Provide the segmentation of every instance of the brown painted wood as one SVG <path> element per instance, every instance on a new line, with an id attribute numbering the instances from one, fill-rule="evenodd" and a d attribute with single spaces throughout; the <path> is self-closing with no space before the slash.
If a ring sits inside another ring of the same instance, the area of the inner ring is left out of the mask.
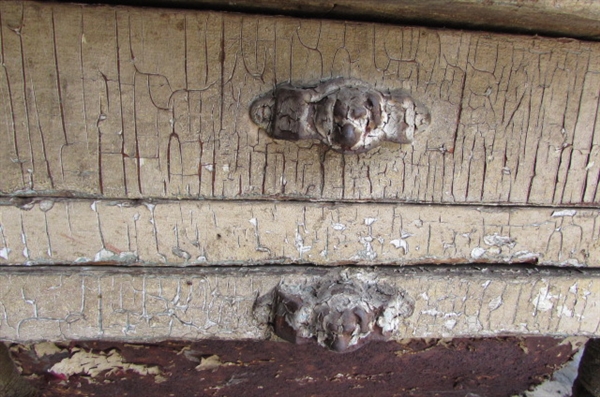
<path id="1" fill-rule="evenodd" d="M 523 392 L 566 362 L 572 354 L 571 346 L 560 339 L 544 338 L 492 338 L 469 340 L 465 339 L 445 340 L 436 339 L 381 343 L 373 343 L 361 350 L 343 355 L 323 351 L 312 345 L 295 346 L 278 342 L 208 341 L 194 343 L 173 341 L 156 344 L 135 345 L 110 342 L 73 342 L 69 344 L 12 345 L 11 351 L 24 372 L 41 391 L 41 396 L 104 396 L 129 395 L 190 397 L 195 396 L 339 396 L 350 393 L 354 396 L 429 396 L 439 394 L 454 397 L 464 397 L 470 393 L 490 397 L 504 397 Z"/>

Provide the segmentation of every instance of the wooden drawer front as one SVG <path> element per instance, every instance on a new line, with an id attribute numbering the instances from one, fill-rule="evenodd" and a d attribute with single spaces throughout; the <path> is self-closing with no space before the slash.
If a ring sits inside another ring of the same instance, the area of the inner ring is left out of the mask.
<path id="1" fill-rule="evenodd" d="M 550 205 L 590 205 L 599 201 L 598 96 L 600 89 L 600 44 L 574 40 L 498 35 L 369 24 L 187 11 L 152 10 L 11 2 L 0 2 L 3 66 L 0 78 L 2 134 L 4 142 L 0 147 L 0 191 L 6 194 L 49 194 L 61 196 L 123 198 L 198 198 L 243 199 L 286 198 L 318 200 L 370 200 L 451 203 L 496 203 Z M 430 108 L 433 123 L 411 145 L 386 144 L 364 155 L 342 155 L 314 142 L 274 141 L 250 122 L 247 109 L 254 98 L 283 82 L 305 84 L 339 76 L 358 78 L 382 89 L 404 88 Z"/>

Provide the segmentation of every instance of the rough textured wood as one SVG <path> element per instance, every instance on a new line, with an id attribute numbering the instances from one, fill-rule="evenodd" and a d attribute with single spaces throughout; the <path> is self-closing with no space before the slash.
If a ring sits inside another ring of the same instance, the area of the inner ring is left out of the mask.
<path id="1" fill-rule="evenodd" d="M 288 283 L 302 283 L 324 274 L 322 270 L 300 268 L 283 271 L 277 268 L 220 271 L 174 271 L 137 274 L 120 271 L 89 271 L 75 272 L 64 269 L 42 272 L 33 270 L 4 272 L 0 275 L 0 339 L 12 341 L 71 340 L 84 339 L 133 341 L 138 342 L 179 338 L 188 340 L 216 338 L 229 340 L 270 338 L 270 333 L 254 319 L 252 309 L 257 296 L 267 293 L 284 279 Z M 415 314 L 404 320 L 392 339 L 431 337 L 486 336 L 514 334 L 535 335 L 573 335 L 600 336 L 600 282 L 598 276 L 582 272 L 576 275 L 543 271 L 500 271 L 484 268 L 477 270 L 455 272 L 451 270 L 414 269 L 402 272 L 381 270 L 376 274 L 380 280 L 403 289 L 415 300 Z"/>
<path id="2" fill-rule="evenodd" d="M 152 203 L 77 200 L 55 201 L 47 200 L 24 202 L 19 206 L 0 206 L 0 264 L 92 264 L 205 266 L 266 264 L 270 263 L 331 265 L 350 264 L 370 265 L 379 264 L 393 265 L 478 263 L 530 263 L 561 266 L 600 266 L 600 244 L 599 211 L 590 209 L 528 208 L 482 208 L 466 206 L 434 206 L 383 204 L 326 204 L 283 202 L 277 203 L 255 202 L 199 202 L 187 201 Z"/>
<path id="3" fill-rule="evenodd" d="M 2 67 L 0 79 L 2 142 L 0 149 L 0 193 L 15 194 L 91 195 L 118 198 L 158 197 L 257 198 L 299 198 L 315 200 L 391 200 L 454 203 L 494 203 L 564 205 L 594 205 L 599 201 L 598 96 L 600 89 L 600 44 L 572 40 L 496 35 L 330 21 L 319 21 L 186 11 L 148 10 L 34 3 L 0 2 Z M 255 97 L 282 82 L 310 82 L 337 76 L 356 77 L 382 88 L 405 88 L 432 109 L 432 125 L 413 144 L 399 149 L 391 144 L 369 154 L 344 156 L 310 143 L 276 142 L 257 130 L 248 119 L 248 106 Z"/>
<path id="4" fill-rule="evenodd" d="M 200 8 L 205 7 L 222 10 L 264 12 L 308 17 L 357 19 L 444 26 L 463 29 L 468 27 L 486 30 L 499 29 L 508 31 L 546 34 L 596 39 L 600 38 L 600 6 L 596 1 L 582 0 L 541 0 L 531 1 L 509 0 L 428 0 L 417 1 L 405 0 L 266 0 L 240 0 L 233 2 L 221 0 L 108 0 L 104 2 L 116 4 L 151 5 Z"/>

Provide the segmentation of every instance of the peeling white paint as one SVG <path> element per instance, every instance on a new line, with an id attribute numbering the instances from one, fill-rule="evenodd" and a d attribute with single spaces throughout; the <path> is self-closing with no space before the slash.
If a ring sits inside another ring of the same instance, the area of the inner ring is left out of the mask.
<path id="1" fill-rule="evenodd" d="M 409 250 L 408 242 L 406 240 L 402 239 L 394 239 L 396 240 L 391 240 L 390 243 L 391 244 L 397 249 L 403 248 L 404 254 L 408 254 Z"/>
<path id="2" fill-rule="evenodd" d="M 65 358 L 52 366 L 49 372 L 68 377 L 74 375 L 86 375 L 94 378 L 103 374 L 107 376 L 114 374 L 121 371 L 132 371 L 142 376 L 149 375 L 161 375 L 161 371 L 158 366 L 154 366 L 139 364 L 127 363 L 117 350 L 111 350 L 107 352 L 90 352 L 80 349 L 74 348 L 70 357 Z"/>
<path id="3" fill-rule="evenodd" d="M 539 289 L 538 294 L 530 301 L 534 306 L 534 315 L 536 310 L 544 312 L 551 310 L 554 306 L 555 299 L 559 296 L 553 295 L 549 292 L 548 284 Z"/>
<path id="4" fill-rule="evenodd" d="M 8 260 L 9 254 L 10 256 L 11 249 L 7 247 L 3 247 L 5 248 L 0 249 L 0 258 L 2 258 L 6 260 Z"/>
<path id="5" fill-rule="evenodd" d="M 373 238 L 369 236 L 365 237 L 362 237 L 359 239 L 360 243 L 364 245 L 365 249 L 358 251 L 356 255 L 351 258 L 353 259 L 359 259 L 374 260 L 377 258 L 377 254 L 374 250 L 372 244 Z"/>
<path id="6" fill-rule="evenodd" d="M 369 217 L 367 218 L 365 218 L 364 221 L 365 225 L 370 226 L 375 222 L 377 221 L 377 218 L 373 218 Z"/>
<path id="7" fill-rule="evenodd" d="M 39 207 L 41 211 L 46 212 L 52 209 L 54 205 L 54 201 L 50 200 L 43 200 L 39 203 Z"/>
<path id="8" fill-rule="evenodd" d="M 333 229 L 337 231 L 344 231 L 346 228 L 347 227 L 343 224 L 339 223 L 333 223 L 332 226 Z"/>
<path id="9" fill-rule="evenodd" d="M 492 235 L 487 235 L 483 237 L 484 243 L 490 246 L 507 246 L 512 247 L 515 245 L 515 241 L 511 237 L 498 235 L 499 234 L 495 233 Z"/>
<path id="10" fill-rule="evenodd" d="M 449 330 L 451 330 L 456 326 L 457 320 L 453 319 L 449 319 L 444 322 L 444 327 L 448 329 Z"/>
<path id="11" fill-rule="evenodd" d="M 492 311 L 496 310 L 497 309 L 501 306 L 503 302 L 502 300 L 502 296 L 498 296 L 490 301 L 488 305 L 489 310 Z"/>
<path id="12" fill-rule="evenodd" d="M 471 252 L 471 257 L 474 259 L 478 259 L 484 256 L 486 252 L 486 250 L 480 247 L 475 247 Z"/>
<path id="13" fill-rule="evenodd" d="M 304 240 L 301 234 L 297 231 L 296 230 L 295 241 L 295 246 L 298 252 L 301 256 L 305 253 L 311 251 L 312 247 L 308 245 L 304 245 Z"/>
<path id="14" fill-rule="evenodd" d="M 574 217 L 577 213 L 577 211 L 575 210 L 557 210 L 559 211 L 555 211 L 552 213 L 552 217 Z"/>

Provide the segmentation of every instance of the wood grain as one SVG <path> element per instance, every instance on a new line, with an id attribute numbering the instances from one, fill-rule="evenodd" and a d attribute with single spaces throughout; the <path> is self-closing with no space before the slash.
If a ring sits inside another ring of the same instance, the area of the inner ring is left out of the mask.
<path id="1" fill-rule="evenodd" d="M 204 266 L 286 264 L 309 264 L 336 266 L 347 264 L 369 265 L 406 265 L 480 263 L 507 264 L 531 263 L 548 266 L 598 267 L 600 254 L 599 211 L 590 209 L 494 208 L 464 206 L 375 204 L 330 204 L 279 202 L 237 202 L 225 201 L 203 202 L 185 201 L 153 203 L 149 202 L 70 200 L 51 201 L 47 199 L 0 207 L 0 264 L 21 265 L 50 264 L 110 264 L 144 266 Z"/>
<path id="2" fill-rule="evenodd" d="M 77 272 L 54 268 L 50 271 L 13 271 L 0 274 L 0 339 L 9 341 L 110 340 L 144 342 L 168 339 L 269 339 L 271 333 L 254 318 L 252 307 L 257 296 L 267 293 L 284 279 L 286 283 L 308 283 L 325 273 L 314 268 L 281 269 L 268 267 L 261 269 L 232 269 L 226 272 L 172 270 L 168 272 L 130 273 L 115 269 Z M 415 299 L 415 313 L 405 320 L 394 335 L 394 339 L 472 336 L 525 335 L 566 335 L 599 336 L 600 284 L 597 276 L 580 272 L 575 280 L 571 274 L 542 271 L 499 271 L 488 268 L 466 271 L 412 269 L 408 271 L 375 272 L 379 280 L 400 287 Z"/>
<path id="3" fill-rule="evenodd" d="M 151 10 L 7 1 L 0 3 L 0 39 L 3 67 L 0 71 L 0 131 L 4 143 L 0 147 L 0 192 L 4 194 L 121 198 L 173 198 L 354 200 L 527 205 L 597 205 L 599 197 L 600 162 L 598 144 L 598 124 L 600 81 L 600 44 L 566 39 L 551 39 L 357 23 L 189 11 Z M 363 155 L 340 155 L 314 143 L 275 142 L 249 122 L 248 105 L 257 96 L 282 82 L 307 83 L 338 76 L 360 78 L 380 88 L 404 88 L 431 108 L 433 121 L 428 131 L 417 137 L 415 144 L 401 147 L 390 144 Z"/>

